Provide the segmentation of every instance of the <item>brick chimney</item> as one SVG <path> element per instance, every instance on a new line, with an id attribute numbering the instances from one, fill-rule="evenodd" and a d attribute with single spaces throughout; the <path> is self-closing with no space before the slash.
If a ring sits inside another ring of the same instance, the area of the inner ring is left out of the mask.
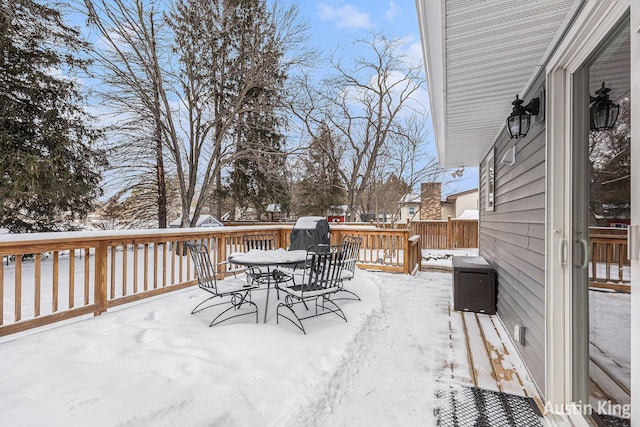
<path id="1" fill-rule="evenodd" d="M 420 220 L 441 220 L 441 182 L 432 182 L 430 183 L 421 183 L 421 199 Z"/>

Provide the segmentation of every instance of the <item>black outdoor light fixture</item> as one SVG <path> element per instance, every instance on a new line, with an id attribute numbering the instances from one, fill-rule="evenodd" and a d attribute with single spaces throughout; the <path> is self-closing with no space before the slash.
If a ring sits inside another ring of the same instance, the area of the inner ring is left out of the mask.
<path id="1" fill-rule="evenodd" d="M 609 92 L 612 90 L 605 86 L 605 82 L 603 82 L 601 88 L 596 91 L 596 97 L 590 96 L 590 131 L 598 131 L 610 129 L 614 126 L 618 116 L 619 110 L 619 105 L 612 102 L 609 97 Z"/>
<path id="2" fill-rule="evenodd" d="M 536 115 L 539 113 L 540 99 L 537 97 L 533 98 L 527 105 L 523 106 L 522 105 L 524 101 L 518 98 L 516 94 L 516 99 L 512 102 L 513 108 L 512 112 L 507 119 L 507 129 L 511 138 L 520 138 L 526 136 L 529 130 L 531 117 Z"/>

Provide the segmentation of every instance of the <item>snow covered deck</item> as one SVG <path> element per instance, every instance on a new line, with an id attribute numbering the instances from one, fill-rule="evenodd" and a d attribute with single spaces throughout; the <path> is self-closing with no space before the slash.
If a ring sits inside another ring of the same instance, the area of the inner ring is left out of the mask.
<path id="1" fill-rule="evenodd" d="M 435 425 L 441 401 L 436 394 L 443 387 L 469 385 L 536 397 L 524 368 L 495 317 L 451 311 L 451 274 L 422 272 L 414 276 L 360 270 L 349 286 L 361 296 L 363 302 L 342 302 L 348 323 L 331 314 L 307 321 L 308 336 L 285 324 L 277 325 L 271 312 L 266 323 L 255 324 L 241 318 L 213 328 L 207 327 L 210 313 L 188 314 L 204 295 L 198 288 L 188 288 L 120 307 L 95 318 L 80 319 L 0 338 L 0 358 L 7 369 L 0 370 L 0 382 L 6 392 L 0 402 L 0 414 L 7 425 L 124 425 L 128 426 L 147 425 Z M 258 307 L 266 292 L 255 292 Z"/>

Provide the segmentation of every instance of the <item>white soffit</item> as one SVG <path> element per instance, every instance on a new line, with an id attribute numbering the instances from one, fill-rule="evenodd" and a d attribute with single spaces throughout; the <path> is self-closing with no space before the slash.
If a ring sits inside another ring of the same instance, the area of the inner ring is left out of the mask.
<path id="1" fill-rule="evenodd" d="M 559 32 L 575 0 L 416 0 L 423 51 L 426 65 L 432 116 L 440 163 L 446 167 L 477 166 L 495 139 L 511 109 L 511 103 L 518 93 L 522 99 L 522 93 L 533 74 L 539 71 L 546 52 Z"/>

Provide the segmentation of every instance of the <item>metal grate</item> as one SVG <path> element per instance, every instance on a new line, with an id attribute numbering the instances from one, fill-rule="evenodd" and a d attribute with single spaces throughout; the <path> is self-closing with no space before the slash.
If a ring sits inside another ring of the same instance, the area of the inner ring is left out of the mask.
<path id="1" fill-rule="evenodd" d="M 609 415 L 599 414 L 594 414 L 593 417 L 599 427 L 630 427 L 631 424 L 629 419 Z"/>
<path id="2" fill-rule="evenodd" d="M 507 426 L 517 427 L 542 426 L 542 415 L 532 398 L 519 396 L 472 387 L 457 385 L 443 385 L 443 388 L 436 392 L 436 402 L 434 411 L 437 421 L 437 426 L 448 427 L 465 427 L 470 426 L 487 427 L 498 426 L 502 427 Z"/>

